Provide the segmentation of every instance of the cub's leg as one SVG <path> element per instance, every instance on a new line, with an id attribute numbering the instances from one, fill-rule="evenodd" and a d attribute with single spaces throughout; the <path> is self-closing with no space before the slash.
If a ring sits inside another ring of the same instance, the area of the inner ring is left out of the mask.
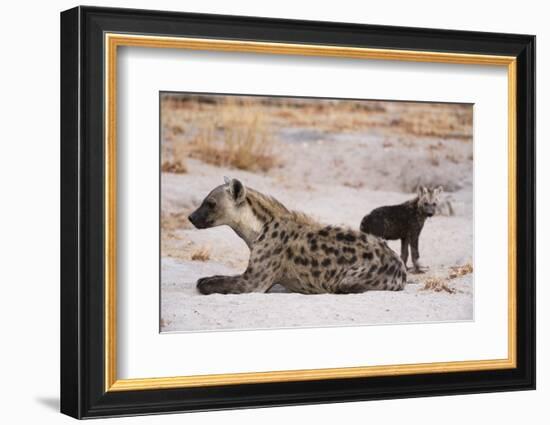
<path id="1" fill-rule="evenodd" d="M 419 250 L 418 246 L 419 240 L 419 234 L 415 234 L 417 235 L 414 235 L 410 238 L 411 242 L 411 253 L 413 264 L 413 273 L 424 273 L 427 268 L 422 266 L 419 261 Z"/>
<path id="2" fill-rule="evenodd" d="M 407 237 L 401 239 L 401 258 L 405 266 L 406 266 L 408 260 L 409 242 L 409 238 Z"/>

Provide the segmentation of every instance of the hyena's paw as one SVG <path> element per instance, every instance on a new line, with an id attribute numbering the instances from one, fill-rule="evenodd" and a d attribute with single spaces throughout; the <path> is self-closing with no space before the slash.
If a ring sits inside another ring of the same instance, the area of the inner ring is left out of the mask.
<path id="1" fill-rule="evenodd" d="M 211 276 L 209 277 L 205 277 L 198 280 L 196 285 L 197 289 L 200 293 L 204 295 L 208 295 L 217 292 L 216 289 L 220 285 L 216 284 L 222 276 Z"/>
<path id="2" fill-rule="evenodd" d="M 425 266 L 417 262 L 411 268 L 407 268 L 407 271 L 409 271 L 413 274 L 422 274 L 429 270 L 429 266 Z"/>
<path id="3" fill-rule="evenodd" d="M 428 268 L 413 267 L 411 268 L 409 268 L 408 271 L 412 274 L 422 274 L 426 273 L 426 269 Z"/>
<path id="4" fill-rule="evenodd" d="M 208 277 L 202 278 L 197 281 L 197 289 L 201 294 L 206 295 L 217 293 L 221 294 L 238 293 L 243 292 L 238 290 L 238 286 L 234 282 L 235 278 L 228 276 L 212 276 Z"/>

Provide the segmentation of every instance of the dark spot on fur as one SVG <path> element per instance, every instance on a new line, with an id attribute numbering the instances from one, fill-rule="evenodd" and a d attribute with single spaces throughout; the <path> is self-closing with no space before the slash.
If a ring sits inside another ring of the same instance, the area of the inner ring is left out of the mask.
<path id="1" fill-rule="evenodd" d="M 283 239 L 286 237 L 286 233 L 283 229 L 280 234 L 280 239 L 284 240 Z"/>
<path id="2" fill-rule="evenodd" d="M 289 260 L 292 260 L 293 256 L 293 252 L 291 248 L 289 246 L 286 250 L 286 255 Z"/>
<path id="3" fill-rule="evenodd" d="M 362 256 L 364 258 L 362 259 L 372 260 L 373 258 L 373 254 L 370 252 L 364 252 Z"/>
<path id="4" fill-rule="evenodd" d="M 279 223 L 277 222 L 275 222 L 274 225 L 274 229 L 277 229 L 279 227 Z"/>
<path id="5" fill-rule="evenodd" d="M 271 235 L 272 238 L 276 238 L 278 236 L 278 232 L 276 231 L 274 231 Z"/>
<path id="6" fill-rule="evenodd" d="M 355 242 L 356 240 L 356 239 L 355 235 L 351 233 L 347 233 L 346 235 L 345 233 L 344 239 L 349 242 Z"/>
<path id="7" fill-rule="evenodd" d="M 311 263 L 313 267 L 318 267 L 319 264 L 317 259 L 313 258 L 312 260 L 311 258 Z"/>
<path id="8" fill-rule="evenodd" d="M 319 231 L 318 234 L 323 237 L 327 237 L 329 234 L 328 230 L 324 229 L 323 229 Z"/>
<path id="9" fill-rule="evenodd" d="M 265 239 L 265 233 L 262 233 L 258 240 L 259 241 L 261 242 L 262 241 Z"/>
<path id="10" fill-rule="evenodd" d="M 395 265 L 393 265 L 389 267 L 386 272 L 387 275 L 392 275 L 395 271 L 396 270 Z"/>
<path id="11" fill-rule="evenodd" d="M 322 261 L 321 265 L 324 267 L 326 267 L 330 266 L 331 262 L 332 261 L 328 258 L 326 258 Z"/>
<path id="12" fill-rule="evenodd" d="M 281 254 L 281 253 L 283 249 L 282 247 L 280 247 L 276 248 L 273 252 L 273 254 L 277 255 Z"/>
<path id="13" fill-rule="evenodd" d="M 313 277 L 318 278 L 320 275 L 320 271 L 318 270 L 313 270 L 312 273 Z"/>
<path id="14" fill-rule="evenodd" d="M 353 263 L 357 262 L 357 258 L 354 254 L 354 256 L 350 258 L 349 263 L 353 264 Z"/>
<path id="15" fill-rule="evenodd" d="M 342 256 L 337 259 L 337 263 L 341 265 L 346 263 L 347 261 L 345 257 Z"/>

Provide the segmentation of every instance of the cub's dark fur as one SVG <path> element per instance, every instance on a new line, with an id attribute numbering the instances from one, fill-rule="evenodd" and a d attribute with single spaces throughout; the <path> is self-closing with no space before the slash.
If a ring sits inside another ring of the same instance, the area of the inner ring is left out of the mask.
<path id="1" fill-rule="evenodd" d="M 390 240 L 401 239 L 401 258 L 406 266 L 408 258 L 408 249 L 410 245 L 412 259 L 415 272 L 421 272 L 421 266 L 419 262 L 419 249 L 418 247 L 419 237 L 424 225 L 425 220 L 435 214 L 442 187 L 433 188 L 419 187 L 417 197 L 398 205 L 386 206 L 377 208 L 363 218 L 360 227 L 361 231 Z"/>

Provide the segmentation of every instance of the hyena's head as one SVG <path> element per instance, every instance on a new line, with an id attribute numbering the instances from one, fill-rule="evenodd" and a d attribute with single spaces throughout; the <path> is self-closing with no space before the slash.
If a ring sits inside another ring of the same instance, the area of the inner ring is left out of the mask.
<path id="1" fill-rule="evenodd" d="M 428 188 L 424 186 L 420 186 L 417 190 L 418 202 L 418 207 L 421 213 L 429 217 L 433 216 L 436 212 L 437 207 L 439 203 L 439 197 L 443 187 L 439 186 L 434 188 Z"/>
<path id="2" fill-rule="evenodd" d="M 249 207 L 246 201 L 246 187 L 238 180 L 225 177 L 225 184 L 218 186 L 209 193 L 198 208 L 188 217 L 189 221 L 198 229 L 209 228 L 222 225 L 227 225 L 234 227 L 244 219 L 242 218 L 248 215 L 246 211 Z"/>

